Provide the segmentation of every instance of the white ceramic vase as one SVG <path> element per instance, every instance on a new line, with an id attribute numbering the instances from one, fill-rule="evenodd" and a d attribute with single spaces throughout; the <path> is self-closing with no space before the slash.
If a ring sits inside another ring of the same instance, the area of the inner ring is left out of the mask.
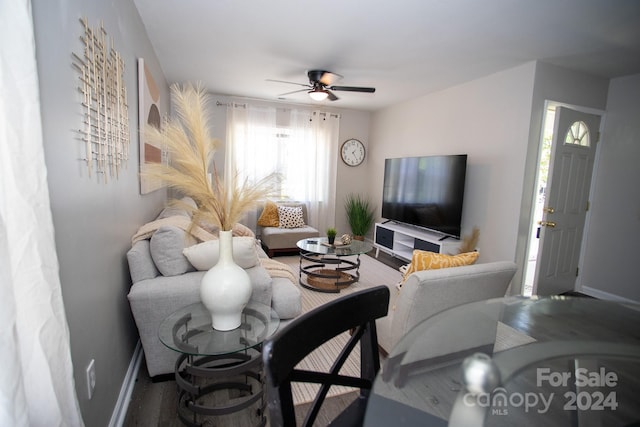
<path id="1" fill-rule="evenodd" d="M 200 290 L 201 300 L 211 315 L 212 327 L 217 330 L 225 331 L 232 330 L 239 327 L 241 323 L 241 315 L 252 294 L 252 287 L 249 275 L 244 269 L 236 264 L 233 259 L 233 248 L 232 231 L 219 231 L 219 259 L 216 265 L 207 271 L 202 279 Z"/>

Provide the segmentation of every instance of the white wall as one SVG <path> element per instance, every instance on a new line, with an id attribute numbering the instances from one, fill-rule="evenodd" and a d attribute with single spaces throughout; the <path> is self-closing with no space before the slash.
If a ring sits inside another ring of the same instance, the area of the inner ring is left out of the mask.
<path id="1" fill-rule="evenodd" d="M 519 266 L 512 291 L 518 293 L 522 282 L 538 158 L 540 135 L 545 99 L 600 110 L 606 107 L 608 80 L 575 72 L 540 62 L 532 62 L 432 94 L 423 96 L 374 113 L 372 120 L 370 159 L 367 172 L 369 181 L 368 193 L 380 206 L 382 190 L 384 159 L 390 157 L 465 153 L 469 155 L 463 215 L 463 234 L 468 233 L 474 225 L 480 228 L 480 263 L 503 259 L 516 261 Z M 625 181 L 619 180 L 610 186 L 619 188 Z M 609 163 L 600 168 L 615 167 Z M 600 172 L 593 182 L 599 181 Z"/>
<path id="2" fill-rule="evenodd" d="M 538 168 L 542 125 L 545 109 L 545 100 L 553 101 L 590 109 L 604 111 L 606 103 L 609 80 L 576 72 L 538 61 L 536 65 L 535 81 L 534 85 L 527 151 L 527 160 L 523 170 L 522 189 L 522 200 L 519 212 L 520 218 L 518 230 L 516 249 L 516 261 L 520 267 L 514 279 L 514 283 L 522 284 L 524 280 L 524 266 L 527 261 L 527 251 L 531 222 L 533 217 L 534 193 L 536 186 L 536 173 Z"/>
<path id="3" fill-rule="evenodd" d="M 638 250 L 636 245 L 640 240 L 640 166 L 640 74 L 632 76 L 614 79 L 610 82 L 604 126 L 599 145 L 599 156 L 595 169 L 590 215 L 587 232 L 588 237 L 581 274 L 582 291 L 603 298 L 628 300 L 640 302 L 640 287 L 638 278 L 637 259 Z"/>
<path id="4" fill-rule="evenodd" d="M 535 68 L 535 62 L 524 65 L 412 100 L 374 113 L 372 121 L 368 193 L 381 207 L 384 160 L 391 157 L 449 154 L 469 154 L 462 223 L 464 236 L 476 225 L 480 230 L 480 262 L 499 260 L 515 260 L 516 244 L 524 167 L 526 158 Z"/>
<path id="5" fill-rule="evenodd" d="M 338 160 L 336 187 L 336 212 L 335 227 L 339 236 L 346 233 L 351 235 L 351 230 L 348 222 L 344 205 L 344 201 L 350 193 L 364 195 L 368 194 L 368 189 L 370 185 L 370 176 L 366 172 L 371 161 L 370 155 L 372 148 L 369 132 L 371 120 L 371 114 L 368 112 L 364 112 L 352 110 L 341 110 L 341 119 L 339 145 L 337 150 Z M 360 165 L 356 167 L 347 166 L 341 159 L 339 151 L 343 142 L 351 138 L 359 139 L 364 144 L 367 149 L 364 162 Z"/>
<path id="6" fill-rule="evenodd" d="M 76 390 L 86 426 L 104 426 L 108 424 L 137 341 L 138 336 L 126 296 L 131 284 L 126 257 L 131 237 L 140 225 L 150 220 L 158 213 L 166 198 L 164 189 L 145 196 L 139 195 L 138 172 L 138 145 L 137 58 L 143 56 L 159 80 L 160 89 L 168 107 L 168 93 L 161 70 L 136 9 L 131 0 L 33 0 L 45 154 L 63 298 L 70 332 Z M 85 164 L 79 160 L 83 154 L 76 130 L 83 128 L 78 73 L 72 66 L 72 53 L 82 54 L 82 44 L 79 38 L 85 31 L 78 20 L 85 16 L 94 28 L 101 22 L 125 61 L 124 78 L 128 93 L 131 150 L 127 168 L 121 171 L 120 179 L 104 184 L 87 176 Z M 96 375 L 96 389 L 92 400 L 87 399 L 85 369 L 91 359 L 95 359 Z"/>

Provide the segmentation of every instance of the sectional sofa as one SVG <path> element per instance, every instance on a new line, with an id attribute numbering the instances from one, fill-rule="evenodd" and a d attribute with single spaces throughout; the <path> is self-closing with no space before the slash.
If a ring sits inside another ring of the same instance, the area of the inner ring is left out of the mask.
<path id="1" fill-rule="evenodd" d="M 164 374 L 173 373 L 178 353 L 165 347 L 158 338 L 158 327 L 165 317 L 184 306 L 200 301 L 199 291 L 200 281 L 206 271 L 199 271 L 186 256 L 184 252 L 191 254 L 191 258 L 197 266 L 193 254 L 202 243 L 198 243 L 198 239 L 185 231 L 184 224 L 190 224 L 190 215 L 184 210 L 168 207 L 152 222 L 141 227 L 142 232 L 136 233 L 135 240 L 127 254 L 132 282 L 128 297 L 132 313 L 139 332 L 148 371 L 151 377 Z M 273 276 L 264 261 L 269 259 L 249 230 L 245 227 L 240 226 L 233 234 L 244 240 L 242 253 L 238 255 L 234 238 L 234 258 L 249 274 L 253 287 L 252 300 L 272 306 L 281 319 L 291 319 L 301 313 L 301 296 L 299 288 L 290 278 Z M 204 240 L 203 231 L 199 230 L 196 234 Z"/>

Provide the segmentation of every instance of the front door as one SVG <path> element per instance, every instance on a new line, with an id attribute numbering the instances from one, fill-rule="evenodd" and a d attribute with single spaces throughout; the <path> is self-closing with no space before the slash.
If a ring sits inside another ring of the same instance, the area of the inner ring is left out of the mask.
<path id="1" fill-rule="evenodd" d="M 539 249 L 537 259 L 534 293 L 540 295 L 551 295 L 574 290 L 585 222 L 596 146 L 599 134 L 600 116 L 580 112 L 559 106 L 556 111 L 549 176 L 541 224 Z"/>

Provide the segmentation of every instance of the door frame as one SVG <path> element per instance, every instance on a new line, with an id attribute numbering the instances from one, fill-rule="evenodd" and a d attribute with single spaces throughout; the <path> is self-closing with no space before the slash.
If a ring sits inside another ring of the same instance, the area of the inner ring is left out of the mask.
<path id="1" fill-rule="evenodd" d="M 547 118 L 547 112 L 550 107 L 563 107 L 584 113 L 600 116 L 600 125 L 598 130 L 600 137 L 597 144 L 596 143 L 591 183 L 589 189 L 589 200 L 592 200 L 595 185 L 599 170 L 600 146 L 603 141 L 601 137 L 606 115 L 604 110 L 597 109 L 546 99 L 543 104 L 543 109 L 542 120 L 540 125 L 536 159 L 535 174 L 533 185 L 533 189 L 529 215 L 529 222 L 528 235 L 526 243 L 521 286 L 520 292 L 524 293 L 526 275 L 530 253 L 531 240 L 538 225 L 535 221 L 535 216 L 537 188 L 539 178 L 545 126 Z M 582 240 L 580 246 L 580 253 L 578 263 L 579 270 L 582 270 L 584 259 L 585 249 L 588 245 L 591 208 L 586 214 Z M 575 286 L 576 291 L 582 290 L 582 276 L 579 274 L 576 279 Z M 537 287 L 537 283 L 533 283 L 533 289 Z"/>

